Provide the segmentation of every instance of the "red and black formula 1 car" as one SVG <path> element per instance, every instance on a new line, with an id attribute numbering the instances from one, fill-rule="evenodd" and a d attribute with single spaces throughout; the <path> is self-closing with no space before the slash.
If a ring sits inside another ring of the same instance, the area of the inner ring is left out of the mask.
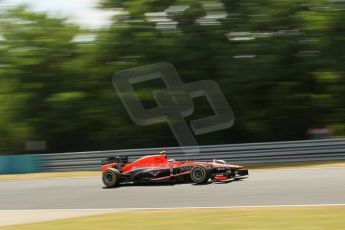
<path id="1" fill-rule="evenodd" d="M 188 161 L 180 162 L 173 159 L 168 160 L 165 153 L 158 155 L 151 155 L 142 157 L 132 162 L 128 162 L 128 157 L 125 156 L 111 157 L 103 161 L 101 169 L 103 173 L 102 179 L 105 186 L 108 187 L 115 187 L 120 185 L 120 183 L 132 182 L 136 183 L 151 182 L 169 182 L 190 181 L 196 184 L 203 184 L 208 182 L 208 180 L 223 182 L 244 178 L 248 175 L 248 170 L 239 165 L 232 165 L 226 164 L 226 162 L 222 160 L 215 160 L 212 162 L 198 162 Z"/>

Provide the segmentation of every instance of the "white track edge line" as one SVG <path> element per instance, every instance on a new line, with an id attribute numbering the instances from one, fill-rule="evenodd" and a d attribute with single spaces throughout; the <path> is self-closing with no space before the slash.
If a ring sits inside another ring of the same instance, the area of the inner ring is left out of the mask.
<path id="1" fill-rule="evenodd" d="M 111 208 L 79 209 L 30 209 L 4 210 L 0 210 L 0 212 L 5 212 L 3 211 L 10 212 L 21 211 L 25 212 L 40 211 L 115 211 L 113 212 L 120 211 L 131 211 L 152 210 L 169 210 L 190 209 L 227 209 L 248 208 L 270 208 L 291 207 L 313 207 L 334 206 L 345 206 L 345 203 L 342 203 L 338 204 L 298 204 L 284 205 L 286 204 L 278 205 L 263 205 L 233 206 L 209 206 L 211 207 L 203 206 L 199 207 L 195 206 L 191 207 L 169 207 L 163 208 L 159 207 L 153 208 Z"/>

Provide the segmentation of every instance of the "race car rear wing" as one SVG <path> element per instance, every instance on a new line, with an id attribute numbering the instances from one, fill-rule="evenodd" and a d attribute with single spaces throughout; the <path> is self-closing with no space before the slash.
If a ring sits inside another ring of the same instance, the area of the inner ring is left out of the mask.
<path id="1" fill-rule="evenodd" d="M 101 161 L 101 164 L 104 165 L 114 163 L 122 163 L 127 164 L 128 162 L 128 156 L 113 156 Z"/>

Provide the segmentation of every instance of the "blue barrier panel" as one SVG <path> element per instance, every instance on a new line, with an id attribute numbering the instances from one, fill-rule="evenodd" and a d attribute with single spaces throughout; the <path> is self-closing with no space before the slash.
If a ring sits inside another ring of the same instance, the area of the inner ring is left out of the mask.
<path id="1" fill-rule="evenodd" d="M 10 168 L 10 157 L 8 156 L 0 156 L 0 174 L 5 174 L 5 173 L 10 171 L 9 166 Z"/>
<path id="2" fill-rule="evenodd" d="M 28 173 L 39 172 L 40 170 L 39 156 L 35 155 L 15 155 L 11 156 L 0 156 L 0 174 L 7 174 L 24 173 Z"/>

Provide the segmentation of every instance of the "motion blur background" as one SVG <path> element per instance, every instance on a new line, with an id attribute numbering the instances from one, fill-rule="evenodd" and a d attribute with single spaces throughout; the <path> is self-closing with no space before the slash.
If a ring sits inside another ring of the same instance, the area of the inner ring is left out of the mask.
<path id="1" fill-rule="evenodd" d="M 174 64 L 184 82 L 192 82 L 204 79 L 214 80 L 220 85 L 235 113 L 236 118 L 235 125 L 229 129 L 196 137 L 200 145 L 307 139 L 318 137 L 341 137 L 345 136 L 345 27 L 345 3 L 341 0 L 240 0 L 207 1 L 189 0 L 137 0 L 123 1 L 119 0 L 87 1 L 13 1 L 0 0 L 0 154 L 59 152 L 171 146 L 177 146 L 177 142 L 167 125 L 137 126 L 132 122 L 113 88 L 111 79 L 115 72 L 142 65 L 165 61 Z M 137 90 L 147 109 L 155 106 L 151 90 L 164 87 L 161 81 L 138 84 Z M 206 100 L 196 99 L 196 111 L 190 120 L 211 115 L 212 111 Z M 58 2 L 62 8 L 53 9 Z M 24 2 L 29 5 L 17 5 Z"/>

